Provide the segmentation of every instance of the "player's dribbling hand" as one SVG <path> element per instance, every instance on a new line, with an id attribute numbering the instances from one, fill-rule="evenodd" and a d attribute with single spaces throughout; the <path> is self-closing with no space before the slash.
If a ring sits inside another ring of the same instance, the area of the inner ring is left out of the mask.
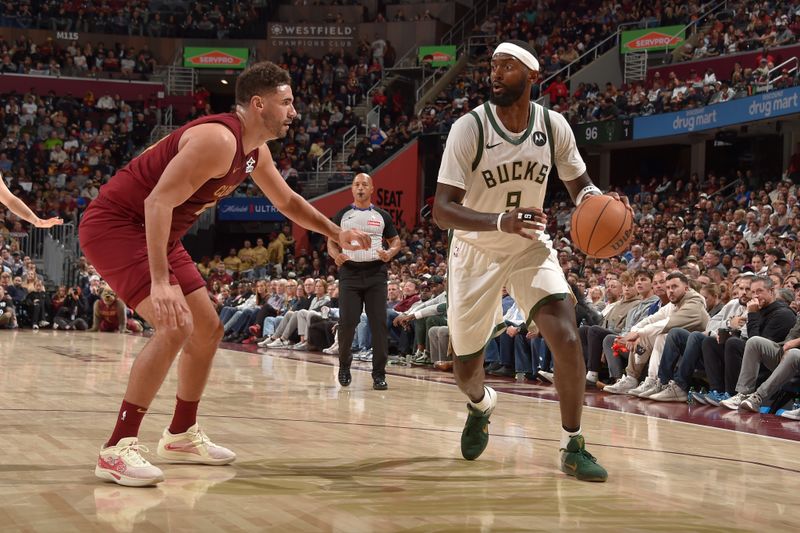
<path id="1" fill-rule="evenodd" d="M 543 231 L 546 227 L 547 221 L 547 217 L 541 208 L 517 208 L 503 215 L 500 226 L 503 232 L 518 234 L 526 238 L 536 240 L 538 237 L 532 232 L 537 231 Z"/>
<path id="2" fill-rule="evenodd" d="M 184 326 L 189 322 L 190 312 L 183 299 L 173 290 L 169 284 L 153 284 L 151 288 L 150 296 L 155 315 L 156 327 L 161 327 L 167 329 L 176 329 Z"/>
<path id="3" fill-rule="evenodd" d="M 622 201 L 631 214 L 633 219 L 633 210 L 630 204 L 628 197 L 625 195 L 620 196 L 618 192 L 606 192 L 605 195 L 609 196 L 615 199 L 615 200 Z"/>
<path id="4" fill-rule="evenodd" d="M 35 227 L 44 229 L 63 224 L 63 219 L 56 217 L 46 219 L 37 219 L 33 224 Z"/>
<path id="5" fill-rule="evenodd" d="M 355 250 L 362 250 L 369 249 L 371 245 L 371 240 L 368 234 L 359 230 L 342 230 L 339 234 L 339 243 L 342 249 Z"/>

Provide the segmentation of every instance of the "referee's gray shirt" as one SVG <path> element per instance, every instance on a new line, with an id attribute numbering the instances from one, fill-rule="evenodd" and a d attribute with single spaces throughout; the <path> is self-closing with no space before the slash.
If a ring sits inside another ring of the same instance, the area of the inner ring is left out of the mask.
<path id="1" fill-rule="evenodd" d="M 355 262 L 369 262 L 380 260 L 377 252 L 383 248 L 383 239 L 390 239 L 398 235 L 390 214 L 386 211 L 371 204 L 369 208 L 359 208 L 352 204 L 338 212 L 331 220 L 345 230 L 354 229 L 362 231 L 370 235 L 371 243 L 370 250 L 348 250 L 343 252 Z"/>

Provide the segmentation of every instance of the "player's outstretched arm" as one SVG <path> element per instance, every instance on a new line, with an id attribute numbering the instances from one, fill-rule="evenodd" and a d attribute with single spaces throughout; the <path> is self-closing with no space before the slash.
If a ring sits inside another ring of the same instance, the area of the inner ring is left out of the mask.
<path id="1" fill-rule="evenodd" d="M 184 132 L 179 143 L 179 151 L 168 164 L 158 182 L 144 202 L 145 227 L 149 265 L 151 276 L 151 300 L 155 312 L 157 325 L 173 329 L 180 325 L 185 325 L 189 310 L 169 287 L 169 267 L 167 257 L 167 247 L 172 221 L 173 209 L 187 201 L 206 181 L 224 176 L 229 169 L 237 149 L 236 138 L 230 130 L 221 124 L 196 125 Z"/>
<path id="2" fill-rule="evenodd" d="M 63 220 L 59 218 L 41 219 L 21 200 L 11 193 L 7 187 L 2 177 L 2 173 L 0 173 L 0 202 L 9 208 L 14 214 L 39 228 L 48 228 L 53 226 L 62 224 Z"/>
<path id="3" fill-rule="evenodd" d="M 251 175 L 254 181 L 278 210 L 294 222 L 303 227 L 322 234 L 334 241 L 343 249 L 368 249 L 370 245 L 370 237 L 366 233 L 356 230 L 343 230 L 311 205 L 303 198 L 289 187 L 275 167 L 269 149 L 264 144 L 259 151 L 259 160 L 256 168 Z"/>

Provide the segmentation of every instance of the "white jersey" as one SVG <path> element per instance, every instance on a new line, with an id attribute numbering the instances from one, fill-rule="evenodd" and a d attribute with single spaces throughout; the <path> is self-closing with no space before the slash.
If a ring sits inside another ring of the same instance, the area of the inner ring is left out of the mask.
<path id="1" fill-rule="evenodd" d="M 571 128 L 563 116 L 531 102 L 529 126 L 522 134 L 508 132 L 496 114 L 496 106 L 488 102 L 458 119 L 453 125 L 447 140 L 439 172 L 438 182 L 466 190 L 462 205 L 479 212 L 498 213 L 521 207 L 543 207 L 548 177 L 554 163 L 558 166 L 560 180 L 565 181 L 575 180 L 587 170 L 578 151 Z M 550 242 L 549 236 L 544 232 L 535 232 L 539 237 L 538 243 L 515 234 L 493 231 L 475 231 L 455 230 L 454 236 L 487 251 L 504 255 L 520 253 L 527 245 L 542 245 Z"/>

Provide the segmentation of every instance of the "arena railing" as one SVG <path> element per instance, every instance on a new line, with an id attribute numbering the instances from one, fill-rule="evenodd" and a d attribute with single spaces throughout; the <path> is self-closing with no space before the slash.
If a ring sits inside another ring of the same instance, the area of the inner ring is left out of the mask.
<path id="1" fill-rule="evenodd" d="M 794 65 L 790 68 L 786 68 L 789 74 L 797 75 L 800 64 L 800 58 L 793 56 L 769 70 L 768 79 L 769 77 L 768 90 L 771 90 L 772 85 L 782 74 L 782 69 L 790 65 Z M 777 77 L 772 75 L 777 71 Z"/>
<path id="2" fill-rule="evenodd" d="M 332 171 L 304 172 L 298 173 L 298 180 L 302 188 L 302 196 L 309 199 L 314 198 L 340 188 L 349 186 L 355 176 L 355 172 L 349 171 Z"/>
<path id="3" fill-rule="evenodd" d="M 24 255 L 30 257 L 41 271 L 42 275 L 54 285 L 73 284 L 77 281 L 76 276 L 76 263 L 80 253 L 77 229 L 74 223 L 65 223 L 65 224 L 47 229 L 33 228 L 24 236 L 20 237 L 20 248 Z"/>

